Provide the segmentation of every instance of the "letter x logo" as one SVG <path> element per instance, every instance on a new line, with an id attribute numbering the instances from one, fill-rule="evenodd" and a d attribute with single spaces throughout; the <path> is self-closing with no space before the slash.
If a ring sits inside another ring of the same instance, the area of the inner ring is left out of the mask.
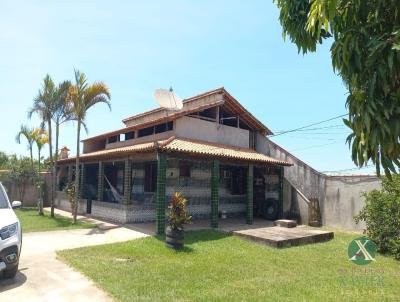
<path id="1" fill-rule="evenodd" d="M 360 265 L 364 265 L 370 263 L 371 261 L 375 261 L 376 247 L 374 242 L 365 237 L 361 237 L 361 238 L 354 239 L 349 245 L 348 252 L 350 262 L 351 261 L 356 264 Z"/>

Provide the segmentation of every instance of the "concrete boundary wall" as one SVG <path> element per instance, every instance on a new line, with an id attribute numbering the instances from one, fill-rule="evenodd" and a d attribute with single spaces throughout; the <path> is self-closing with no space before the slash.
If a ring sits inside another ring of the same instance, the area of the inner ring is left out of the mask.
<path id="1" fill-rule="evenodd" d="M 256 149 L 260 152 L 275 158 L 292 162 L 293 166 L 284 168 L 284 181 L 283 202 L 284 216 L 287 218 L 293 218 L 297 219 L 299 223 L 307 224 L 309 219 L 308 214 L 308 205 L 296 191 L 294 186 L 298 189 L 308 198 L 318 198 L 320 207 L 322 222 L 325 226 L 351 230 L 361 230 L 365 228 L 364 223 L 356 224 L 354 218 L 364 206 L 365 202 L 362 194 L 372 190 L 381 188 L 381 180 L 377 176 L 369 175 L 354 175 L 330 176 L 317 171 L 278 145 L 261 135 L 258 135 L 257 140 Z"/>
<path id="2" fill-rule="evenodd" d="M 38 191 L 34 184 L 30 183 L 26 185 L 25 192 L 23 200 L 21 200 L 19 189 L 16 183 L 11 182 L 7 180 L 5 173 L 0 175 L 0 180 L 5 188 L 7 192 L 10 202 L 18 200 L 23 202 L 23 207 L 36 207 L 38 200 Z M 43 196 L 44 206 L 50 206 L 50 195 L 51 181 L 51 177 L 50 173 L 45 172 L 41 172 L 40 176 L 44 182 L 44 189 Z"/>

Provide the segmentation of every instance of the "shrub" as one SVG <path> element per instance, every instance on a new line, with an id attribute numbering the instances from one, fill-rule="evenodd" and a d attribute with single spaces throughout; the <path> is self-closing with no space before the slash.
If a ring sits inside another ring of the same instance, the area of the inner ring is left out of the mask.
<path id="1" fill-rule="evenodd" d="M 76 201 L 75 194 L 76 196 L 75 184 L 72 182 L 71 182 L 67 184 L 64 190 L 67 196 L 71 206 L 71 211 L 72 215 L 74 215 L 77 208 L 76 209 L 75 203 L 76 205 Z"/>
<path id="2" fill-rule="evenodd" d="M 188 214 L 186 207 L 187 200 L 184 198 L 180 192 L 175 192 L 173 196 L 170 201 L 168 208 L 169 209 L 168 214 L 168 224 L 172 230 L 183 230 L 184 223 L 185 224 L 190 222 L 192 217 Z"/>
<path id="3" fill-rule="evenodd" d="M 365 200 L 366 204 L 359 214 L 355 218 L 356 223 L 362 220 L 366 222 L 366 235 L 376 243 L 379 252 L 393 255 L 396 259 L 400 260 L 400 176 L 396 175 L 392 177 L 392 180 L 384 178 L 382 182 L 382 190 L 373 190 L 368 193 L 364 193 Z"/>

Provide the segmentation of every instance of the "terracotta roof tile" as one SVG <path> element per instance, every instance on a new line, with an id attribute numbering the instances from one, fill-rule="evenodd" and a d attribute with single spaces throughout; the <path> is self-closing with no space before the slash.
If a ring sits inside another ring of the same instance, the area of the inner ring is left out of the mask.
<path id="1" fill-rule="evenodd" d="M 248 161 L 260 162 L 289 166 L 293 164 L 285 161 L 278 160 L 273 158 L 257 152 L 251 149 L 234 147 L 220 144 L 216 144 L 208 142 L 193 140 L 182 138 L 175 138 L 170 142 L 160 148 L 172 152 L 181 152 L 200 155 L 205 155 L 209 157 L 214 157 L 225 158 Z"/>
<path id="2" fill-rule="evenodd" d="M 198 155 L 209 157 L 223 158 L 244 161 L 256 162 L 286 166 L 292 166 L 290 162 L 279 160 L 273 158 L 257 152 L 251 149 L 235 147 L 219 144 L 183 138 L 171 137 L 165 140 L 146 143 L 130 146 L 82 154 L 80 158 L 84 161 L 89 159 L 114 158 L 122 157 L 134 153 L 153 151 L 158 149 L 164 151 L 174 153 L 174 152 Z M 75 161 L 75 157 L 70 157 L 70 158 L 58 160 L 60 163 L 71 162 Z"/>
<path id="3" fill-rule="evenodd" d="M 143 152 L 155 150 L 157 142 L 151 142 L 124 147 L 97 151 L 88 153 L 84 153 L 80 155 L 80 160 L 84 161 L 88 159 L 113 158 L 118 157 L 120 154 L 121 156 L 132 153 Z M 61 163 L 75 161 L 76 157 L 70 157 L 63 159 L 61 159 L 57 162 Z"/>

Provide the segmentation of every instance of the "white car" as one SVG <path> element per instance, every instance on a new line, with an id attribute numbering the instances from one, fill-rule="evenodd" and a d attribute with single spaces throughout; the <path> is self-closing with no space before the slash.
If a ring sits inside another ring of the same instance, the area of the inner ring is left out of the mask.
<path id="1" fill-rule="evenodd" d="M 2 272 L 5 278 L 13 278 L 18 271 L 19 258 L 21 250 L 22 240 L 22 232 L 19 220 L 12 209 L 22 206 L 20 201 L 14 201 L 11 206 L 3 185 L 0 182 L 0 277 Z"/>

